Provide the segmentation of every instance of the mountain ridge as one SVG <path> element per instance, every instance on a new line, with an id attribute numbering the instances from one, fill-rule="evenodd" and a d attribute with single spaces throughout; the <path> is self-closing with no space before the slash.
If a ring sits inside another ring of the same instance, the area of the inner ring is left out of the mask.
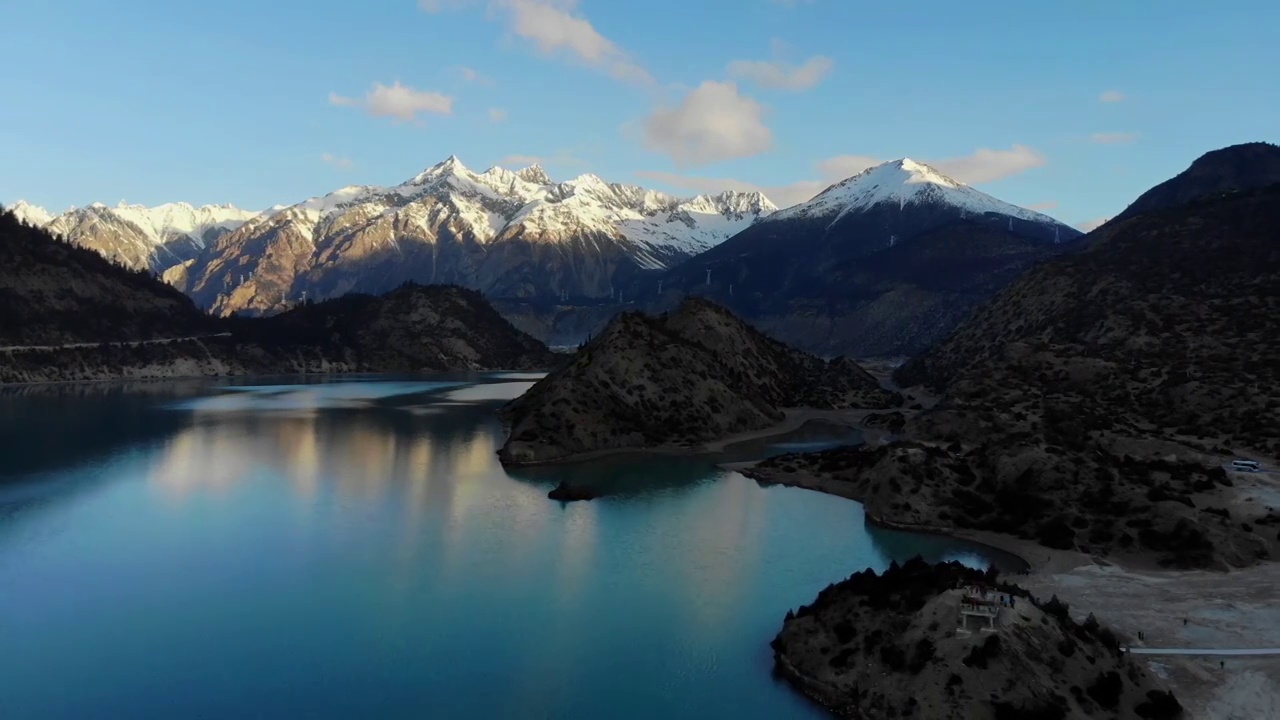
<path id="1" fill-rule="evenodd" d="M 1261 188 L 1280 183 L 1280 145 L 1263 142 L 1253 142 L 1234 145 L 1207 152 L 1195 159 L 1186 170 L 1146 191 L 1120 213 L 1107 222 L 1117 222 L 1143 213 L 1172 208 L 1210 196 L 1229 192 Z"/>
<path id="2" fill-rule="evenodd" d="M 254 212 L 221 206 L 192 207 L 178 202 L 153 208 L 96 204 L 57 215 L 23 202 L 18 209 L 23 218 L 132 267 L 151 269 L 218 314 L 277 312 L 307 297 L 318 300 L 351 291 L 383 293 L 403 282 L 454 282 L 478 289 L 493 297 L 611 297 L 634 274 L 662 270 L 715 244 L 778 209 L 762 193 L 733 191 L 680 197 L 634 185 L 608 182 L 590 173 L 557 183 L 537 164 L 515 171 L 496 166 L 477 173 L 452 156 L 395 186 L 353 185 L 295 203 Z"/>
<path id="3" fill-rule="evenodd" d="M 901 404 L 901 396 L 883 388 L 875 378 L 853 362 L 842 357 L 828 362 L 789 347 L 751 327 L 722 307 L 701 298 L 689 298 L 674 311 L 651 317 L 638 312 L 622 313 L 569 361 L 503 408 L 511 430 L 499 453 L 504 464 L 517 465 L 564 461 L 590 453 L 671 445 L 687 446 L 775 425 L 785 418 L 785 408 L 846 409 L 856 407 L 888 408 Z"/>
<path id="4" fill-rule="evenodd" d="M 1180 205 L 1142 213 L 1096 229 L 1078 251 L 1045 262 L 1021 276 L 963 322 L 950 337 L 899 367 L 893 377 L 908 393 L 925 389 L 940 396 L 930 408 L 904 413 L 902 439 L 884 445 L 768 459 L 751 470 L 756 479 L 822 489 L 862 501 L 869 517 L 900 527 L 980 530 L 1031 539 L 1051 548 L 1125 557 L 1181 568 L 1241 568 L 1280 557 L 1279 514 L 1254 493 L 1266 484 L 1228 471 L 1231 457 L 1254 457 L 1270 468 L 1280 457 L 1280 367 L 1273 360 L 1280 348 L 1280 249 L 1273 230 L 1280 221 L 1280 184 L 1202 197 Z"/>
<path id="5" fill-rule="evenodd" d="M 512 327 L 478 292 L 455 286 L 402 286 L 382 296 L 351 295 L 321 303 L 307 303 L 270 318 L 218 318 L 199 310 L 190 298 L 144 269 L 133 269 L 25 223 L 13 213 L 0 209 L 0 342 L 0 383 L 11 383 L 265 374 L 546 369 L 558 360 L 542 343 Z"/>
<path id="6" fill-rule="evenodd" d="M 829 187 L 810 201 L 775 213 L 717 246 L 666 272 L 660 277 L 664 288 L 675 294 L 703 294 L 727 306 L 784 342 L 826 355 L 875 356 L 912 355 L 947 335 L 970 310 L 1035 263 L 1072 249 L 1082 233 L 1050 217 L 1002 201 L 959 182 L 920 162 L 904 159 L 883 163 Z M 926 260 L 946 254 L 953 263 Z"/>

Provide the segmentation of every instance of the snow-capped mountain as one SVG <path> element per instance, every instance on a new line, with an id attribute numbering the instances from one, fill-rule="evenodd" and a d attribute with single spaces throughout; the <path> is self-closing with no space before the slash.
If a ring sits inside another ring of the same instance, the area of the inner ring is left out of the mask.
<path id="1" fill-rule="evenodd" d="M 228 205 L 193 206 L 186 203 L 172 203 L 151 207 L 121 203 L 111 208 L 99 202 L 83 208 L 73 208 L 56 215 L 40 207 L 19 200 L 11 209 L 24 222 L 44 228 L 75 243 L 94 250 L 133 269 L 147 268 L 159 272 L 193 257 L 216 238 L 235 229 L 258 214 Z"/>
<path id="2" fill-rule="evenodd" d="M 1054 225 L 1058 222 L 1050 217 L 1003 201 L 956 181 L 927 165 L 908 158 L 878 165 L 831 186 L 810 200 L 777 213 L 773 220 L 805 218 L 830 219 L 834 224 L 847 214 L 869 210 L 880 205 L 897 206 L 901 212 L 908 205 L 944 205 L 978 217 L 989 214 L 1000 215 L 1030 222 Z"/>
<path id="3" fill-rule="evenodd" d="M 43 227 L 53 220 L 54 215 L 42 207 L 33 205 L 23 200 L 19 200 L 8 208 L 21 221 L 29 225 L 39 227 Z"/>
<path id="4" fill-rule="evenodd" d="M 403 183 L 391 187 L 352 186 L 290 206 L 273 207 L 217 240 L 193 259 L 168 270 L 164 277 L 216 312 L 268 312 L 301 299 L 320 299 L 354 291 L 380 294 L 407 281 L 456 283 L 479 289 L 494 298 L 608 298 L 623 281 L 642 271 L 659 271 L 710 248 L 777 209 L 760 193 L 727 193 L 683 199 L 639 187 L 607 182 L 590 174 L 557 184 L 537 165 L 515 171 L 496 167 L 476 173 L 452 156 Z"/>
<path id="5" fill-rule="evenodd" d="M 662 276 L 662 288 L 669 292 L 706 294 L 736 310 L 779 338 L 815 352 L 866 355 L 911 354 L 949 333 L 976 303 L 984 301 L 1034 263 L 1068 249 L 1081 232 L 1045 215 L 1008 203 L 959 182 L 922 163 L 905 158 L 876 166 L 831 186 L 811 200 L 773 214 Z"/>

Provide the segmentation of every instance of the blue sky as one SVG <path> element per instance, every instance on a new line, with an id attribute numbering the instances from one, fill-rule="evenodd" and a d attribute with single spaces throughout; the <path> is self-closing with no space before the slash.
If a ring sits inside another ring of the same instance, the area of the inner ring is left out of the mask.
<path id="1" fill-rule="evenodd" d="M 0 28 L 0 60 L 8 99 L 0 110 L 0 200 L 26 199 L 54 210 L 96 201 L 230 203 L 253 209 L 297 201 L 350 184 L 395 184 L 453 153 L 475 170 L 536 159 L 562 180 L 585 172 L 680 192 L 759 187 L 783 205 L 876 161 L 908 156 L 928 162 L 990 193 L 1076 224 L 1115 213 L 1146 188 L 1175 174 L 1207 149 L 1253 140 L 1276 141 L 1280 120 L 1279 6 L 1273 2 L 1095 2 L 768 0 L 449 0 L 160 2 L 156 0 L 54 0 L 8 4 Z"/>

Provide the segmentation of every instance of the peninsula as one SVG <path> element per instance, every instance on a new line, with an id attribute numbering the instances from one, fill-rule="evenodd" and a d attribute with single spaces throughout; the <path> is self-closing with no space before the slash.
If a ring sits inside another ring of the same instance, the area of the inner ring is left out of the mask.
<path id="1" fill-rule="evenodd" d="M 580 349 L 572 361 L 547 376 L 503 410 L 511 430 L 499 456 L 508 465 L 566 461 L 598 452 L 661 447 L 692 447 L 740 433 L 766 429 L 783 422 L 788 408 L 838 409 L 865 408 L 887 409 L 901 405 L 901 395 L 886 389 L 860 366 L 848 359 L 823 360 L 791 348 L 760 333 L 723 308 L 704 299 L 689 298 L 673 312 L 653 317 L 630 311 L 615 318 L 600 335 Z"/>

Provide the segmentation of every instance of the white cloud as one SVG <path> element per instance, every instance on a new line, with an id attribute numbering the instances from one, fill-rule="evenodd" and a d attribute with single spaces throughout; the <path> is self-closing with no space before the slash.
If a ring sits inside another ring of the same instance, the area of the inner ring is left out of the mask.
<path id="1" fill-rule="evenodd" d="M 1108 217 L 1102 217 L 1078 223 L 1075 227 L 1084 232 L 1091 232 L 1111 219 Z"/>
<path id="2" fill-rule="evenodd" d="M 808 90 L 816 86 L 834 68 L 834 61 L 824 56 L 814 56 L 798 67 L 781 61 L 735 60 L 728 65 L 727 72 L 730 77 L 749 80 L 761 87 L 794 91 Z"/>
<path id="3" fill-rule="evenodd" d="M 506 110 L 494 107 L 488 110 L 488 114 L 491 121 L 496 123 L 506 121 L 508 114 Z"/>
<path id="4" fill-rule="evenodd" d="M 329 101 L 331 105 L 340 106 L 357 107 L 363 104 L 361 100 L 354 98 L 347 97 L 336 94 L 338 93 L 331 92 L 329 96 Z"/>
<path id="5" fill-rule="evenodd" d="M 1106 90 L 1099 97 L 1099 102 L 1110 103 L 1115 103 L 1123 101 L 1125 99 L 1125 95 L 1121 92 L 1117 90 Z"/>
<path id="6" fill-rule="evenodd" d="M 465 82 L 486 85 L 492 84 L 492 79 L 473 68 L 465 66 L 458 67 L 459 74 Z"/>
<path id="7" fill-rule="evenodd" d="M 981 148 L 968 156 L 925 162 L 960 182 L 971 185 L 991 182 L 1009 177 L 1046 164 L 1048 160 L 1044 155 L 1029 147 L 1015 144 L 1008 150 L 997 150 Z"/>
<path id="8" fill-rule="evenodd" d="M 1130 143 L 1137 139 L 1138 135 L 1136 133 L 1118 132 L 1101 132 L 1095 133 L 1091 136 L 1092 142 L 1099 144 L 1125 144 Z"/>
<path id="9" fill-rule="evenodd" d="M 812 4 L 817 0 L 772 0 L 773 4 L 779 5 L 785 7 L 796 7 L 805 4 Z"/>
<path id="10" fill-rule="evenodd" d="M 754 156 L 770 149 L 773 143 L 772 131 L 763 121 L 764 109 L 757 101 L 740 94 L 736 84 L 707 81 L 691 92 L 675 108 L 660 108 L 645 119 L 643 130 L 646 144 L 652 149 L 667 154 L 680 166 L 703 165 L 730 159 Z"/>
<path id="11" fill-rule="evenodd" d="M 405 121 L 414 121 L 420 113 L 428 113 L 448 115 L 452 113 L 453 105 L 453 98 L 436 92 L 416 90 L 397 81 L 391 86 L 375 83 L 374 88 L 362 99 L 347 97 L 330 92 L 329 101 L 332 105 L 351 107 L 362 107 L 373 117 L 392 117 Z"/>
<path id="12" fill-rule="evenodd" d="M 586 65 L 604 71 L 617 80 L 642 84 L 653 84 L 653 77 L 625 51 L 615 43 L 603 35 L 584 17 L 573 12 L 577 0 L 495 0 L 490 8 L 506 12 L 512 33 L 531 42 L 542 55 L 564 54 Z"/>
<path id="13" fill-rule="evenodd" d="M 339 169 L 347 169 L 351 167 L 353 163 L 349 158 L 340 157 L 328 152 L 324 152 L 321 156 L 322 161 Z"/>

